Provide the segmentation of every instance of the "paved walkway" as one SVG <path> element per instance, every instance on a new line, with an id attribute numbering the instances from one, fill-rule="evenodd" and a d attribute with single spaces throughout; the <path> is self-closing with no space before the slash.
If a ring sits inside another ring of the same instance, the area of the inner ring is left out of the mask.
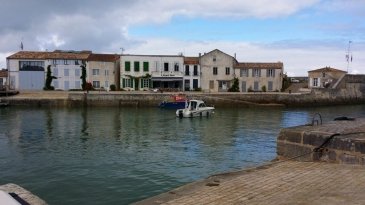
<path id="1" fill-rule="evenodd" d="M 215 204 L 219 205 L 230 204 L 281 204 L 320 205 L 329 204 L 333 205 L 354 204 L 365 204 L 365 166 L 353 165 L 345 165 L 315 162 L 301 162 L 288 161 L 266 166 L 262 166 L 257 168 L 236 172 L 213 176 L 203 181 L 192 183 L 171 191 L 137 203 L 138 204 L 172 204 L 176 205 Z"/>

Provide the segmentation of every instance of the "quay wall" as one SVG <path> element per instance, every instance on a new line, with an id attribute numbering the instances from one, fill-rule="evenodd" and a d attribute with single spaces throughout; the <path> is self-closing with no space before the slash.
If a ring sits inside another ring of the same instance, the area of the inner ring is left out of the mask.
<path id="1" fill-rule="evenodd" d="M 250 93 L 246 94 L 236 93 L 185 93 L 189 99 L 200 99 L 205 101 L 209 105 L 213 105 L 216 107 L 240 107 L 263 106 L 286 106 L 290 107 L 301 106 L 312 106 L 335 105 L 358 104 L 365 103 L 365 98 L 363 94 L 356 91 L 353 92 L 353 96 L 346 93 L 339 95 L 334 92 L 324 92 L 319 89 L 317 90 L 313 90 L 312 93 L 291 93 Z M 45 98 L 22 98 L 21 95 L 17 97 L 0 98 L 4 101 L 9 102 L 10 105 L 58 107 L 91 106 L 116 106 L 123 107 L 127 106 L 140 107 L 155 107 L 163 101 L 168 101 L 174 93 L 165 93 L 111 92 L 107 93 L 91 92 L 87 94 L 83 93 L 77 93 L 69 92 L 65 98 L 52 98 L 52 96 Z"/>
<path id="2" fill-rule="evenodd" d="M 316 161 L 346 164 L 356 164 L 365 165 L 365 118 L 351 119 L 350 120 L 343 118 L 344 119 L 329 122 L 321 125 L 319 119 L 308 125 L 282 129 L 277 139 L 277 153 L 278 159 L 289 159 L 299 161 Z"/>

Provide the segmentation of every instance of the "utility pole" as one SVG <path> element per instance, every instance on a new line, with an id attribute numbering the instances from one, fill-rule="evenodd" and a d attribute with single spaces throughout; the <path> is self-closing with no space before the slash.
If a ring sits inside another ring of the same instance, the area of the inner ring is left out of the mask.
<path id="1" fill-rule="evenodd" d="M 353 57 L 352 58 L 351 45 L 352 41 L 349 41 L 348 43 L 348 47 L 346 56 L 347 64 L 347 72 L 349 72 L 350 63 L 352 63 Z"/>

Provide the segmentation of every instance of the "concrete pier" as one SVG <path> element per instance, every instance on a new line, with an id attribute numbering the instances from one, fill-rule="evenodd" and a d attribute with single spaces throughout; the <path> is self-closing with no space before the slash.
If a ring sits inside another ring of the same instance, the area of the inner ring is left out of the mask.
<path id="1" fill-rule="evenodd" d="M 139 205 L 152 204 L 179 204 L 183 205 L 204 204 L 286 204 L 318 205 L 329 204 L 333 205 L 352 204 L 365 204 L 365 119 L 357 119 L 341 118 L 341 120 L 321 124 L 319 119 L 308 125 L 284 129 L 279 133 L 277 152 L 279 158 L 262 166 L 240 171 L 215 175 L 203 180 L 186 185 L 154 197 L 135 203 Z"/>

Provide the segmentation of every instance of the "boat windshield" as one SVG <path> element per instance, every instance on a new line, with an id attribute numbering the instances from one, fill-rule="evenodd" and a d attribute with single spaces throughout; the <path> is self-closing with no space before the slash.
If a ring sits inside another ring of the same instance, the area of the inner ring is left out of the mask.
<path id="1" fill-rule="evenodd" d="M 197 102 L 195 101 L 190 101 L 190 108 L 191 110 L 195 110 L 197 105 Z"/>

